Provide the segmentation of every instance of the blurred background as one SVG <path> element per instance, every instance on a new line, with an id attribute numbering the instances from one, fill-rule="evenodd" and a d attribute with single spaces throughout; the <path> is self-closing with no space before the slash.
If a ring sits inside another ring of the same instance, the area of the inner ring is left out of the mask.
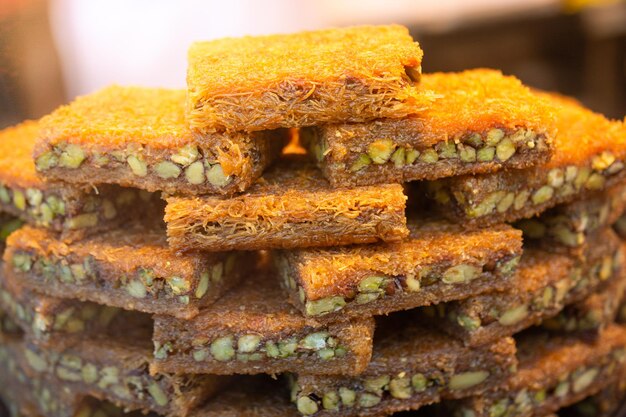
<path id="1" fill-rule="evenodd" d="M 408 26 L 425 51 L 424 72 L 453 71 L 477 67 L 500 68 L 504 73 L 516 75 L 529 85 L 575 96 L 593 109 L 615 118 L 623 118 L 626 111 L 626 2 L 589 0 L 398 0 L 391 1 L 353 0 L 58 0 L 0 0 L 0 128 L 27 118 L 37 118 L 79 95 L 88 93 L 112 83 L 184 88 L 185 84 L 186 52 L 190 42 L 228 36 L 292 32 L 301 30 L 361 24 L 401 23 Z"/>

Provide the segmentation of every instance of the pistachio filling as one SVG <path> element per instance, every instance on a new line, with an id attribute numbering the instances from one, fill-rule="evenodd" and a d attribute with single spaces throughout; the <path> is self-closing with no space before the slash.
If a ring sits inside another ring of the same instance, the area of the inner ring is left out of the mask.
<path id="1" fill-rule="evenodd" d="M 77 169 L 84 164 L 89 164 L 95 168 L 128 170 L 133 176 L 141 178 L 152 176 L 169 181 L 186 182 L 192 185 L 208 184 L 216 188 L 224 188 L 235 180 L 235 176 L 225 174 L 216 156 L 206 154 L 194 144 L 188 144 L 178 149 L 171 150 L 166 154 L 159 157 L 149 159 L 147 158 L 155 153 L 140 147 L 129 147 L 125 149 L 103 152 L 91 149 L 83 149 L 80 145 L 72 144 L 61 144 L 38 156 L 35 162 L 38 171 L 45 171 L 55 168 Z"/>
<path id="2" fill-rule="evenodd" d="M 585 275 L 580 268 L 575 268 L 568 277 L 541 288 L 525 296 L 526 301 L 522 304 L 510 305 L 503 307 L 493 307 L 484 313 L 477 313 L 463 309 L 462 305 L 441 303 L 437 305 L 435 310 L 432 306 L 426 309 L 425 313 L 442 317 L 446 317 L 449 322 L 467 332 L 474 332 L 483 327 L 492 325 L 509 326 L 514 326 L 522 322 L 529 317 L 535 317 L 545 312 L 561 308 L 575 292 L 580 292 L 585 288 L 606 280 L 621 268 L 621 257 L 618 250 L 613 256 L 606 256 L 589 267 Z M 580 325 L 588 325 L 593 327 L 594 323 L 598 325 L 598 316 L 592 315 L 584 319 Z"/>
<path id="3" fill-rule="evenodd" d="M 519 415 L 528 415 L 529 411 L 540 409 L 544 404 L 557 402 L 565 404 L 566 398 L 584 392 L 596 381 L 603 376 L 607 377 L 614 373 L 615 368 L 624 361 L 624 349 L 615 349 L 607 358 L 601 358 L 600 363 L 589 366 L 582 366 L 572 372 L 561 375 L 557 382 L 548 388 L 538 390 L 526 389 L 511 392 L 506 397 L 490 401 L 494 404 L 488 407 L 488 416 L 493 417 L 513 417 Z M 473 410 L 463 409 L 461 415 L 473 415 Z"/>
<path id="4" fill-rule="evenodd" d="M 440 161 L 445 163 L 454 162 L 462 164 L 475 163 L 488 163 L 495 162 L 504 163 L 518 154 L 536 149 L 544 149 L 546 145 L 545 136 L 526 129 L 519 129 L 507 131 L 498 127 L 482 133 L 473 133 L 455 138 L 445 142 L 440 142 L 430 147 L 425 147 L 418 149 L 408 144 L 397 144 L 391 139 L 378 139 L 368 144 L 367 148 L 360 153 L 349 153 L 346 158 L 350 172 L 358 172 L 370 166 L 383 165 L 392 165 L 398 169 L 408 166 L 421 166 L 434 164 Z M 314 135 L 310 147 L 310 151 L 320 162 L 324 160 L 327 154 L 328 145 L 318 135 Z"/>
<path id="5" fill-rule="evenodd" d="M 532 239 L 544 239 L 548 237 L 554 241 L 569 247 L 578 247 L 584 244 L 586 240 L 586 236 L 606 224 L 609 215 L 610 207 L 610 203 L 606 203 L 598 207 L 586 210 L 573 216 L 561 215 L 544 215 L 534 218 L 521 220 L 515 224 L 523 231 L 525 237 Z"/>
<path id="6" fill-rule="evenodd" d="M 91 330 L 107 328 L 113 319 L 120 313 L 122 309 L 86 302 L 76 303 L 62 307 L 57 311 L 46 313 L 42 313 L 27 306 L 23 306 L 7 291 L 0 289 L 0 301 L 3 309 L 8 312 L 18 321 L 22 323 L 24 328 L 28 328 L 37 339 L 45 339 L 54 333 L 66 333 L 71 334 L 80 333 Z"/>
<path id="7" fill-rule="evenodd" d="M 0 184 L 0 203 L 12 206 L 29 218 L 33 220 L 36 225 L 46 227 L 54 225 L 62 226 L 70 230 L 81 229 L 97 226 L 100 222 L 114 220 L 117 216 L 119 211 L 133 202 L 137 197 L 138 192 L 131 190 L 122 191 L 115 199 L 109 199 L 98 196 L 86 196 L 80 208 L 75 212 L 68 212 L 68 202 L 62 196 L 54 192 L 32 188 L 23 189 L 11 188 Z"/>
<path id="8" fill-rule="evenodd" d="M 530 188 L 509 192 L 501 190 L 493 192 L 476 200 L 473 194 L 458 192 L 451 193 L 442 187 L 440 182 L 436 181 L 429 185 L 432 196 L 439 204 L 447 205 L 453 197 L 457 204 L 462 207 L 467 217 L 476 218 L 496 213 L 503 213 L 511 209 L 517 211 L 521 210 L 528 205 L 537 206 L 544 204 L 551 200 L 565 197 L 584 190 L 601 190 L 605 188 L 607 179 L 623 171 L 624 163 L 616 160 L 610 152 L 606 151 L 592 158 L 591 166 L 585 166 L 581 167 L 573 165 L 554 168 L 546 174 L 544 183 Z M 614 161 L 607 166 L 606 161 Z M 606 159 L 608 154 L 612 158 Z M 600 163 L 599 159 L 605 162 Z"/>
<path id="9" fill-rule="evenodd" d="M 314 356 L 325 361 L 337 358 L 342 358 L 347 354 L 347 350 L 338 340 L 336 336 L 332 336 L 328 330 L 318 330 L 303 337 L 291 337 L 279 339 L 268 339 L 256 334 L 230 335 L 224 336 L 210 340 L 203 337 L 197 338 L 192 341 L 193 349 L 177 351 L 174 347 L 177 343 L 173 341 L 161 342 L 155 340 L 155 359 L 164 360 L 172 354 L 181 354 L 190 355 L 197 362 L 215 360 L 223 362 L 232 361 L 246 362 L 263 360 L 268 358 L 277 360 L 289 358 L 301 358 Z"/>
<path id="10" fill-rule="evenodd" d="M 236 254 L 230 254 L 226 260 L 212 265 L 210 270 L 201 272 L 199 277 L 191 279 L 178 276 L 158 277 L 153 270 L 149 268 L 137 267 L 132 274 L 121 273 L 119 279 L 114 282 L 101 278 L 100 273 L 103 268 L 94 257 L 90 256 L 76 260 L 72 260 L 68 257 L 62 259 L 47 257 L 27 251 L 16 250 L 13 254 L 11 261 L 16 272 L 30 272 L 29 276 L 47 282 L 56 282 L 61 284 L 78 285 L 96 285 L 101 288 L 103 283 L 119 293 L 120 289 L 132 298 L 143 299 L 149 297 L 153 299 L 172 299 L 183 305 L 188 305 L 192 300 L 201 299 L 208 293 L 210 287 L 220 285 L 225 275 L 230 275 L 234 266 Z"/>
<path id="11" fill-rule="evenodd" d="M 438 372 L 428 375 L 420 373 L 410 374 L 403 372 L 393 375 L 384 375 L 358 380 L 348 386 L 340 386 L 333 390 L 323 393 L 317 393 L 304 395 L 299 387 L 292 382 L 292 401 L 296 403 L 299 412 L 304 415 L 312 415 L 321 410 L 328 410 L 337 411 L 347 408 L 370 408 L 377 405 L 386 398 L 405 400 L 428 390 L 433 391 L 449 390 L 454 391 L 468 390 L 486 382 L 491 374 L 485 370 L 478 369 L 449 374 Z"/>
<path id="12" fill-rule="evenodd" d="M 354 292 L 351 296 L 338 295 L 315 300 L 308 300 L 304 290 L 288 272 L 289 268 L 282 267 L 282 285 L 293 292 L 297 292 L 307 315 L 312 316 L 319 316 L 339 311 L 347 306 L 367 304 L 386 297 L 392 297 L 404 293 L 415 293 L 432 290 L 430 287 L 469 285 L 475 280 L 486 274 L 491 274 L 496 276 L 507 277 L 513 273 L 519 261 L 519 257 L 513 257 L 506 255 L 492 263 L 474 264 L 465 263 L 455 264 L 424 266 L 409 274 L 402 276 L 391 276 L 380 274 L 365 275 L 356 285 Z"/>
<path id="13" fill-rule="evenodd" d="M 35 371 L 41 373 L 46 372 L 68 383 L 78 383 L 92 387 L 98 390 L 105 390 L 121 400 L 126 401 L 148 402 L 159 407 L 164 407 L 168 405 L 170 388 L 167 379 L 159 376 L 152 377 L 147 370 L 135 369 L 121 369 L 115 366 L 102 365 L 89 362 L 76 355 L 66 354 L 59 355 L 55 353 L 45 355 L 27 346 L 25 357 L 30 367 Z"/>

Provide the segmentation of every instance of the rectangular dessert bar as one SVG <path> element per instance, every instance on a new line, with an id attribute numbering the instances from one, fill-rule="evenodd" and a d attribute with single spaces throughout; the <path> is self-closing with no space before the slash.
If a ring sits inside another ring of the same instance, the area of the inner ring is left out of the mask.
<path id="1" fill-rule="evenodd" d="M 276 257 L 281 279 L 291 301 L 305 316 L 314 318 L 324 323 L 358 317 L 376 315 L 473 296 L 489 290 L 506 288 L 522 253 L 521 232 L 507 225 L 500 225 L 487 229 L 466 231 L 458 225 L 439 221 L 410 221 L 409 226 L 411 233 L 408 239 L 402 242 L 341 248 L 295 250 L 277 252 Z"/>
<path id="2" fill-rule="evenodd" d="M 611 325 L 601 333 L 598 339 L 592 342 L 571 336 L 549 336 L 544 332 L 525 334 L 518 339 L 518 353 L 519 363 L 518 372 L 512 375 L 508 381 L 497 388 L 475 397 L 463 400 L 459 410 L 462 415 L 472 415 L 478 417 L 491 417 L 496 416 L 521 417 L 540 416 L 555 412 L 559 409 L 573 404 L 593 394 L 614 383 L 623 371 L 626 354 L 626 328 L 616 325 Z"/>
<path id="3" fill-rule="evenodd" d="M 445 399 L 455 399 L 477 394 L 500 385 L 510 374 L 517 364 L 513 338 L 504 338 L 493 344 L 471 349 L 464 347 L 462 343 L 440 332 L 418 326 L 408 321 L 399 326 L 397 318 L 380 327 L 382 334 L 377 334 L 371 363 L 361 375 L 355 377 L 341 376 L 309 376 L 299 375 L 292 385 L 292 399 L 301 414 L 307 416 L 369 416 L 388 415 L 394 412 L 413 409 Z"/>
<path id="4" fill-rule="evenodd" d="M 333 189 L 317 169 L 302 156 L 291 155 L 270 170 L 244 194 L 230 198 L 216 196 L 168 197 L 165 216 L 169 245 L 177 250 L 223 251 L 237 249 L 247 250 L 320 246 L 332 246 L 381 241 L 398 241 L 407 236 L 405 209 L 406 197 L 400 184 L 391 184 L 363 187 L 356 189 Z"/>
<path id="5" fill-rule="evenodd" d="M 191 373 L 224 374 L 244 374 L 294 372 L 313 374 L 357 374 L 365 369 L 371 356 L 375 321 L 370 317 L 360 318 L 350 321 L 326 325 L 305 317 L 287 302 L 273 273 L 256 272 L 262 276 L 252 277 L 212 305 L 202 309 L 199 315 L 192 320 L 182 320 L 167 316 L 155 316 L 154 340 L 155 344 L 155 359 L 152 369 L 161 372 L 176 372 L 182 369 Z"/>
<path id="6" fill-rule="evenodd" d="M 626 155 L 626 125 L 620 121 L 612 121 L 585 108 L 574 100 L 546 93 L 537 93 L 551 102 L 555 109 L 558 134 L 554 138 L 553 156 L 547 163 L 529 169 L 501 171 L 489 174 L 442 179 L 427 184 L 427 192 L 449 217 L 465 224 L 481 226 L 503 222 L 511 222 L 534 216 L 549 208 L 589 196 L 595 191 L 600 191 L 622 182 L 626 172 L 623 168 Z"/>
<path id="7" fill-rule="evenodd" d="M 112 86 L 80 98 L 70 104 L 61 107 L 41 120 L 41 130 L 33 154 L 37 171 L 49 179 L 75 184 L 116 184 L 148 190 L 197 194 L 211 193 L 228 195 L 245 190 L 279 154 L 288 137 L 286 130 L 251 133 L 214 134 L 200 135 L 192 133 L 186 126 L 184 114 L 185 90 L 176 90 Z"/>
<path id="8" fill-rule="evenodd" d="M 564 306 L 581 300 L 591 293 L 601 284 L 619 276 L 623 254 L 617 238 L 610 232 L 603 234 L 586 248 L 583 260 L 576 260 L 564 255 L 551 253 L 530 249 L 525 249 L 521 262 L 511 282 L 505 291 L 491 292 L 467 299 L 437 305 L 424 311 L 426 318 L 434 316 L 443 319 L 440 323 L 443 329 L 453 336 L 462 339 L 468 346 L 474 346 L 495 341 L 502 337 L 509 336 L 558 314 Z"/>
<path id="9" fill-rule="evenodd" d="M 237 285 L 243 274 L 241 270 L 254 262 L 252 254 L 238 253 L 209 254 L 196 252 L 181 255 L 168 248 L 164 231 L 137 226 L 113 230 L 75 242 L 69 245 L 46 230 L 24 227 L 9 236 L 4 256 L 5 264 L 4 271 L 6 275 L 12 274 L 26 287 L 35 291 L 44 291 L 49 296 L 63 298 L 73 298 L 141 312 L 172 315 L 186 320 L 197 315 L 201 307 L 212 303 L 230 288 Z M 244 261 L 250 256 L 251 262 Z"/>
<path id="10" fill-rule="evenodd" d="M 554 250 L 576 248 L 585 244 L 598 229 L 614 224 L 619 218 L 626 208 L 626 187 L 620 184 L 603 192 L 595 193 L 589 198 L 557 206 L 535 217 L 518 221 L 515 226 L 523 230 L 525 238 L 539 244 L 546 249 Z"/>
<path id="11" fill-rule="evenodd" d="M 615 321 L 623 294 L 626 287 L 626 272 L 623 267 L 619 274 L 601 285 L 595 293 L 591 294 L 583 300 L 575 303 L 568 306 L 556 316 L 543 321 L 542 326 L 548 330 L 562 332 L 588 332 L 597 333 L 603 330 L 607 326 Z M 625 249 L 622 247 L 622 256 L 623 258 Z"/>
<path id="12" fill-rule="evenodd" d="M 191 45 L 188 55 L 187 88 L 187 120 L 192 130 L 203 133 L 218 131 L 252 131 L 288 127 L 298 127 L 333 122 L 362 122 L 383 117 L 400 117 L 416 112 L 417 95 L 413 87 L 420 77 L 423 52 L 410 35 L 407 28 L 397 25 L 382 26 L 366 26 L 319 30 L 292 34 L 220 39 L 207 42 L 196 42 Z"/>
<path id="13" fill-rule="evenodd" d="M 302 129 L 302 137 L 312 155 L 333 186 L 360 185 L 403 182 L 491 172 L 505 168 L 525 168 L 547 162 L 551 154 L 553 111 L 546 101 L 536 96 L 515 77 L 502 75 L 499 71 L 481 69 L 454 73 L 423 74 L 417 93 L 424 96 L 433 95 L 437 98 L 422 112 L 399 119 L 382 119 L 360 124 L 346 123 L 323 125 Z"/>
<path id="14" fill-rule="evenodd" d="M 227 379 L 211 375 L 159 374 L 151 374 L 149 370 L 152 354 L 149 329 L 125 328 L 115 336 L 103 334 L 92 338 L 69 337 L 43 348 L 26 339 L 25 343 L 22 367 L 30 378 L 47 378 L 52 385 L 64 387 L 69 391 L 78 395 L 91 396 L 120 404 L 127 410 L 153 411 L 162 415 L 185 417 L 196 407 L 212 396 L 227 383 Z"/>
<path id="15" fill-rule="evenodd" d="M 50 229 L 58 232 L 81 231 L 86 229 L 92 232 L 107 229 L 130 218 L 158 217 L 162 216 L 163 206 L 159 196 L 133 189 L 127 189 L 116 186 L 106 185 L 96 188 L 91 185 L 71 186 L 58 183 L 47 183 L 37 175 L 33 161 L 32 154 L 39 128 L 39 122 L 29 121 L 0 131 L 0 211 L 16 216 L 33 225 Z"/>
<path id="16" fill-rule="evenodd" d="M 148 314 L 136 312 L 89 302 L 51 297 L 28 289 L 12 274 L 4 274 L 0 272 L 0 308 L 8 317 L 13 324 L 10 328 L 17 327 L 28 335 L 30 339 L 39 344 L 45 345 L 49 341 L 68 335 L 88 335 L 95 334 L 112 329 L 131 326 L 152 327 L 152 319 Z"/>

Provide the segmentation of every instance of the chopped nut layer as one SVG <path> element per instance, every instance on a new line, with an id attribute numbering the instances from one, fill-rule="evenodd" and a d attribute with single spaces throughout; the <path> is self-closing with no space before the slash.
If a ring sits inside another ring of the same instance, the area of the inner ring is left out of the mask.
<path id="1" fill-rule="evenodd" d="M 197 194 L 210 193 L 230 195 L 246 189 L 280 153 L 287 140 L 287 131 L 283 130 L 268 132 L 197 135 L 188 130 L 184 116 L 185 90 L 175 90 L 112 86 L 80 98 L 68 105 L 61 107 L 41 121 L 42 129 L 33 154 L 37 170 L 47 178 L 75 184 L 116 184 L 153 191 L 177 192 Z"/>
<path id="2" fill-rule="evenodd" d="M 193 130 L 202 133 L 218 131 L 252 131 L 288 127 L 308 126 L 326 122 L 361 122 L 383 117 L 400 117 L 416 112 L 417 95 L 413 85 L 420 79 L 422 51 L 409 34 L 407 28 L 396 25 L 382 26 L 364 26 L 303 32 L 292 34 L 220 39 L 208 42 L 195 42 L 189 50 L 187 79 L 188 89 L 187 115 L 188 123 Z"/>
<path id="3" fill-rule="evenodd" d="M 604 330 L 597 340 L 590 343 L 575 337 L 549 337 L 544 333 L 524 335 L 518 342 L 519 371 L 512 375 L 506 383 L 497 388 L 482 395 L 463 400 L 458 413 L 480 417 L 528 417 L 538 415 L 546 415 L 566 406 L 571 405 L 613 384 L 624 369 L 626 356 L 626 329 L 620 326 L 613 325 Z"/>
<path id="4" fill-rule="evenodd" d="M 537 167 L 513 171 L 503 171 L 495 173 L 438 180 L 427 185 L 427 192 L 450 218 L 471 225 L 487 225 L 529 218 L 559 204 L 574 201 L 621 183 L 626 174 L 624 167 L 626 156 L 626 127 L 623 122 L 606 120 L 602 115 L 591 112 L 574 101 L 552 95 L 541 94 L 550 100 L 556 111 L 558 133 L 554 140 L 554 153 L 550 161 Z"/>
<path id="5" fill-rule="evenodd" d="M 16 282 L 14 274 L 0 274 L 0 310 L 4 310 L 14 324 L 22 331 L 28 334 L 29 338 L 39 344 L 46 344 L 50 339 L 54 340 L 65 335 L 80 335 L 98 334 L 107 330 L 128 328 L 134 326 L 152 326 L 152 322 L 149 316 L 140 313 L 123 310 L 119 308 L 102 305 L 90 302 L 62 299 L 47 296 L 25 289 L 20 282 Z"/>
<path id="6" fill-rule="evenodd" d="M 94 232 L 108 229 L 115 225 L 132 218 L 162 217 L 163 205 L 158 195 L 136 190 L 107 185 L 95 188 L 91 184 L 79 187 L 71 187 L 57 183 L 47 183 L 37 176 L 31 154 L 33 150 L 40 122 L 28 121 L 16 126 L 0 131 L 0 210 L 20 218 L 30 224 L 60 232 Z"/>
<path id="7" fill-rule="evenodd" d="M 249 262 L 237 261 L 246 254 L 231 253 L 209 254 L 194 253 L 179 255 L 168 249 L 164 232 L 137 227 L 120 230 L 115 230 L 68 244 L 45 230 L 24 227 L 11 235 L 7 241 L 7 249 L 4 256 L 6 274 L 14 274 L 26 287 L 36 291 L 44 286 L 47 294 L 54 297 L 73 298 L 146 313 L 167 314 L 186 319 L 191 318 L 198 314 L 200 307 L 212 303 L 230 288 L 238 283 L 242 275 L 241 269 L 247 268 Z"/>
<path id="8" fill-rule="evenodd" d="M 301 313 L 286 301 L 276 278 L 269 275 L 252 277 L 212 305 L 201 310 L 200 315 L 190 321 L 164 316 L 155 316 L 155 360 L 152 369 L 162 372 L 176 372 L 182 369 L 194 373 L 221 374 L 233 374 L 278 373 L 287 371 L 311 374 L 357 374 L 365 369 L 371 355 L 374 324 L 372 318 L 361 318 L 351 322 L 323 325 L 315 320 L 302 317 Z"/>
<path id="9" fill-rule="evenodd" d="M 567 332 L 590 332 L 597 333 L 601 331 L 616 319 L 622 296 L 626 287 L 626 272 L 623 267 L 621 273 L 602 285 L 597 291 L 583 300 L 568 306 L 555 317 L 543 321 L 542 326 L 550 331 Z M 622 248 L 622 258 L 624 255 L 626 248 Z"/>
<path id="10" fill-rule="evenodd" d="M 221 251 L 237 249 L 246 250 L 343 245 L 381 241 L 399 241 L 408 234 L 404 212 L 406 199 L 400 184 L 392 184 L 364 187 L 356 189 L 332 189 L 317 169 L 300 156 L 295 155 L 287 158 L 269 171 L 245 193 L 231 198 L 209 196 L 195 197 L 168 197 L 165 217 L 169 244 L 176 250 L 192 250 Z"/>
<path id="11" fill-rule="evenodd" d="M 61 386 L 76 394 L 88 395 L 123 404 L 127 410 L 153 411 L 164 415 L 187 416 L 192 409 L 217 392 L 224 380 L 214 376 L 150 374 L 148 369 L 151 356 L 149 344 L 144 344 L 142 338 L 130 332 L 131 337 L 123 342 L 110 337 L 100 337 L 88 339 L 67 338 L 61 343 L 43 349 L 29 342 L 24 345 L 24 366 L 32 378 L 48 378 L 50 382 Z"/>
<path id="12" fill-rule="evenodd" d="M 451 335 L 460 339 L 470 346 L 475 346 L 495 341 L 502 337 L 509 336 L 558 314 L 565 306 L 582 300 L 594 291 L 600 285 L 620 279 L 619 271 L 622 266 L 624 254 L 615 236 L 611 234 L 604 233 L 586 248 L 583 260 L 576 260 L 564 255 L 548 253 L 530 249 L 525 250 L 522 260 L 513 280 L 505 291 L 493 292 L 464 300 L 437 305 L 424 311 L 425 316 L 431 318 L 437 316 L 443 319 L 442 328 Z"/>
<path id="13" fill-rule="evenodd" d="M 504 168 L 524 168 L 547 162 L 551 154 L 553 112 L 546 102 L 532 93 L 515 78 L 503 76 L 500 72 L 482 69 L 455 73 L 424 74 L 417 91 L 419 95 L 436 97 L 430 105 L 418 113 L 401 119 L 384 119 L 361 124 L 347 123 L 318 126 L 304 129 L 301 136 L 309 151 L 333 186 L 362 185 L 441 178 L 459 175 L 491 172 Z"/>
<path id="14" fill-rule="evenodd" d="M 465 231 L 459 226 L 444 222 L 409 222 L 411 233 L 406 241 L 386 244 L 341 248 L 282 251 L 277 253 L 277 262 L 283 285 L 289 294 L 290 301 L 307 316 L 326 323 L 356 317 L 382 314 L 448 300 L 470 297 L 495 288 L 504 289 L 513 273 L 521 255 L 521 233 L 507 225 L 496 226 L 489 230 Z"/>
<path id="15" fill-rule="evenodd" d="M 516 364 L 514 344 L 512 338 L 503 338 L 495 344 L 472 349 L 464 348 L 461 343 L 441 333 L 407 323 L 395 327 L 392 322 L 380 329 L 385 333 L 375 343 L 373 357 L 367 369 L 357 377 L 329 377 L 300 375 L 292 384 L 292 399 L 301 415 L 330 416 L 349 416 L 357 414 L 361 416 L 388 415 L 398 411 L 413 409 L 444 399 L 462 398 L 500 385 L 509 375 Z"/>
<path id="16" fill-rule="evenodd" d="M 524 231 L 524 237 L 532 240 L 546 249 L 560 251 L 564 246 L 566 250 L 583 246 L 598 229 L 608 226 L 616 222 L 626 208 L 626 188 L 621 184 L 602 193 L 596 193 L 590 198 L 560 205 L 536 217 L 519 221 L 514 225 Z"/>

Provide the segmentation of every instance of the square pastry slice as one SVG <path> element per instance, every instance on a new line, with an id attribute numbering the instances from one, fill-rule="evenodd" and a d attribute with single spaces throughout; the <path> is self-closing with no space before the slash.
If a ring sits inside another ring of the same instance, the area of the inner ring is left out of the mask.
<path id="1" fill-rule="evenodd" d="M 185 90 L 176 90 L 112 86 L 79 98 L 42 119 L 39 137 L 33 154 L 37 170 L 48 179 L 81 185 L 102 184 L 116 184 L 153 191 L 190 194 L 231 194 L 245 190 L 279 154 L 287 139 L 287 130 L 266 132 L 198 135 L 191 132 L 187 127 L 184 116 Z"/>
<path id="2" fill-rule="evenodd" d="M 575 100 L 553 94 L 536 93 L 549 101 L 555 110 L 557 133 L 553 141 L 554 147 L 553 155 L 549 162 L 523 170 L 509 170 L 488 174 L 450 178 L 429 183 L 426 188 L 429 194 L 448 217 L 471 226 L 481 226 L 529 218 L 557 205 L 578 200 L 622 182 L 626 174 L 624 163 L 626 156 L 626 125 L 621 121 L 612 121 L 585 108 Z"/>
<path id="3" fill-rule="evenodd" d="M 188 88 L 187 117 L 192 130 L 203 133 L 218 131 L 252 131 L 278 128 L 308 126 L 326 122 L 362 122 L 382 117 L 400 117 L 414 112 L 417 95 L 413 87 L 421 72 L 422 50 L 410 35 L 407 28 L 396 25 L 382 26 L 363 26 L 302 32 L 292 34 L 220 39 L 192 44 L 188 54 L 187 84 Z"/>
<path id="4" fill-rule="evenodd" d="M 547 162 L 551 154 L 554 119 L 552 109 L 546 101 L 534 94 L 515 77 L 501 75 L 499 71 L 481 69 L 455 73 L 442 73 L 424 74 L 417 89 L 422 98 L 433 96 L 433 102 L 417 113 L 400 119 L 380 119 L 361 124 L 345 123 L 320 125 L 302 130 L 302 138 L 325 175 L 334 187 L 402 182 L 490 172 L 502 169 L 525 168 Z"/>

